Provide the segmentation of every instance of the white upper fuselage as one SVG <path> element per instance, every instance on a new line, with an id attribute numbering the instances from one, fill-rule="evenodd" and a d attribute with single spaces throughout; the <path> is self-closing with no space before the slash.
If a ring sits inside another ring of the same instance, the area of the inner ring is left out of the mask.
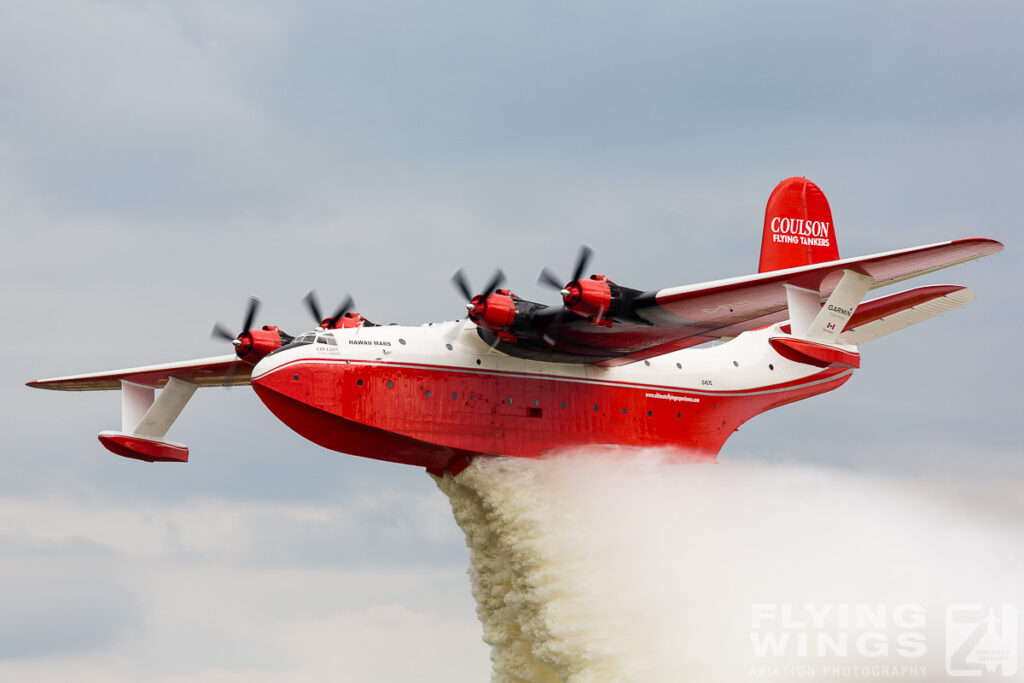
<path id="1" fill-rule="evenodd" d="M 495 350 L 482 341 L 473 323 L 463 320 L 411 326 L 392 325 L 316 331 L 317 338 L 333 340 L 334 344 L 308 344 L 282 349 L 261 360 L 253 370 L 253 381 L 280 366 L 300 359 L 332 361 L 344 360 L 392 364 L 411 364 L 445 367 L 455 370 L 513 372 L 558 380 L 625 383 L 648 386 L 657 385 L 686 391 L 695 395 L 709 395 L 747 390 L 759 390 L 804 379 L 820 373 L 820 368 L 784 359 L 769 346 L 768 337 L 787 336 L 778 324 L 742 334 L 727 342 L 668 353 L 650 359 L 616 367 L 537 361 L 510 356 Z"/>

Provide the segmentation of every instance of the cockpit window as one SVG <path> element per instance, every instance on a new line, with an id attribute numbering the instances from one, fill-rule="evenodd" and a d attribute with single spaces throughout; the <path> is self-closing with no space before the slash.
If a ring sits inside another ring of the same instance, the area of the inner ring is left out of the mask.
<path id="1" fill-rule="evenodd" d="M 324 345 L 337 346 L 336 340 L 332 336 L 324 335 L 316 335 L 316 343 Z"/>
<path id="2" fill-rule="evenodd" d="M 288 343 L 279 348 L 274 350 L 270 355 L 289 349 L 304 345 L 312 344 L 317 341 L 318 336 L 316 332 L 308 332 L 293 339 Z M 321 342 L 324 343 L 334 343 L 333 339 L 329 342 Z"/>

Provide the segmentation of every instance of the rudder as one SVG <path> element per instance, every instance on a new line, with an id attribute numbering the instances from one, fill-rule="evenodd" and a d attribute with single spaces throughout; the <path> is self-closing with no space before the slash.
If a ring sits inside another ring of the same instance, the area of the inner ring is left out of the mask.
<path id="1" fill-rule="evenodd" d="M 839 256 L 830 207 L 824 194 L 817 185 L 805 178 L 792 177 L 780 182 L 770 195 L 766 208 L 759 266 L 759 272 L 773 271 L 836 260 Z"/>

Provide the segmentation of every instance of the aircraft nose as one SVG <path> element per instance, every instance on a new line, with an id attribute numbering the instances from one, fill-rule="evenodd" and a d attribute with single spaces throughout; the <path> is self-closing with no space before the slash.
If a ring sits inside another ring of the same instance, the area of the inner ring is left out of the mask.
<path id="1" fill-rule="evenodd" d="M 266 356 L 258 361 L 252 370 L 251 377 L 251 382 L 254 387 L 262 383 L 266 379 L 267 375 L 280 365 L 279 359 L 270 356 Z"/>

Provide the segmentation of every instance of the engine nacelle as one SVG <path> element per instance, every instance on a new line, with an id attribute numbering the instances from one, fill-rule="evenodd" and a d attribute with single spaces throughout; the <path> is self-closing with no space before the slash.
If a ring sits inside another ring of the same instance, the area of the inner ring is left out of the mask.
<path id="1" fill-rule="evenodd" d="M 284 345 L 291 339 L 275 326 L 265 325 L 262 329 L 243 332 L 235 341 L 236 353 L 239 358 L 250 364 L 254 365 L 265 356 Z"/>
<path id="2" fill-rule="evenodd" d="M 500 289 L 491 294 L 478 294 L 466 305 L 470 320 L 479 326 L 495 333 L 504 341 L 513 341 L 517 338 L 508 332 L 515 320 L 516 312 L 514 294 L 507 289 Z"/>
<path id="3" fill-rule="evenodd" d="M 570 311 L 588 319 L 592 323 L 611 327 L 611 321 L 604 317 L 609 311 L 612 300 L 612 294 L 608 278 L 602 275 L 593 275 L 588 279 L 577 280 L 568 284 L 561 292 L 565 305 Z"/>
<path id="4" fill-rule="evenodd" d="M 366 319 L 360 314 L 353 312 L 349 312 L 335 320 L 325 320 L 321 326 L 336 329 L 341 329 L 361 327 L 366 323 Z"/>

